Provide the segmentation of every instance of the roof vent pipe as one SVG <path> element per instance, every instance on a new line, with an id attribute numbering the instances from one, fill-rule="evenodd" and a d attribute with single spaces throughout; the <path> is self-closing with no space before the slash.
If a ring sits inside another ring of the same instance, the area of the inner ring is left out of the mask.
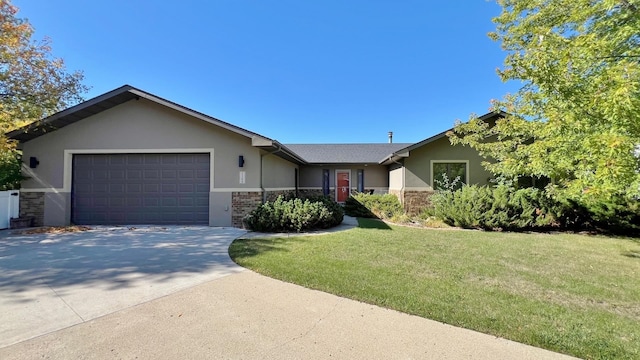
<path id="1" fill-rule="evenodd" d="M 391 144 L 393 141 L 393 133 L 394 132 L 390 131 L 388 133 L 388 142 Z"/>

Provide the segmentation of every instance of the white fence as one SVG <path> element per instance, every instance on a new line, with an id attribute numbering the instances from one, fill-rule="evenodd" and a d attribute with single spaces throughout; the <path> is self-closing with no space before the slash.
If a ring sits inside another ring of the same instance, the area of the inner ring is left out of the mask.
<path id="1" fill-rule="evenodd" d="M 0 229 L 5 229 L 10 227 L 10 219 L 19 217 L 19 190 L 12 190 L 10 191 L 0 191 Z"/>

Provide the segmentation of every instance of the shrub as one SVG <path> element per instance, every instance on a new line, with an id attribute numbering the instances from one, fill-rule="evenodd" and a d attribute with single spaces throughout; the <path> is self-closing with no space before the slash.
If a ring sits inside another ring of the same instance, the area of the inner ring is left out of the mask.
<path id="1" fill-rule="evenodd" d="M 337 226 L 342 222 L 344 214 L 343 210 L 339 204 L 332 200 L 326 197 L 320 197 L 308 198 L 304 200 L 298 198 L 294 199 L 286 200 L 283 196 L 279 196 L 275 201 L 262 204 L 248 215 L 245 219 L 246 226 L 251 230 L 265 232 L 294 231 L 299 232 L 304 230 L 321 229 Z"/>
<path id="2" fill-rule="evenodd" d="M 436 217 L 449 225 L 467 228 L 477 228 L 493 230 L 504 229 L 509 230 L 554 227 L 571 227 L 583 223 L 582 216 L 569 205 L 552 199 L 542 190 L 534 188 L 515 189 L 506 185 L 499 185 L 495 187 L 470 185 L 455 191 L 447 190 L 438 192 L 431 197 L 432 208 L 424 213 Z"/>
<path id="3" fill-rule="evenodd" d="M 375 194 L 359 193 L 353 195 L 346 200 L 345 205 L 345 213 L 350 216 L 359 217 L 377 218 L 382 219 L 389 219 L 395 216 L 403 215 L 404 211 L 403 208 L 396 196 L 392 194 Z"/>
<path id="4" fill-rule="evenodd" d="M 424 210 L 421 217 L 434 216 L 449 225 L 467 228 L 478 228 L 492 230 L 517 230 L 555 228 L 570 230 L 586 230 L 602 232 L 626 234 L 636 233 L 640 228 L 640 205 L 636 203 L 629 203 L 614 197 L 587 204 L 583 204 L 573 200 L 559 197 L 552 197 L 545 189 L 529 188 L 516 189 L 508 185 L 501 184 L 494 187 L 486 186 L 465 186 L 458 190 L 445 190 L 436 192 L 431 198 L 431 208 Z"/>

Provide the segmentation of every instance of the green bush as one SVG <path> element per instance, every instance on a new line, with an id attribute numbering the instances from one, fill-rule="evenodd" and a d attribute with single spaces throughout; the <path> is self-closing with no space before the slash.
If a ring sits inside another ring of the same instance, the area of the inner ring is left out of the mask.
<path id="1" fill-rule="evenodd" d="M 245 225 L 250 229 L 256 231 L 267 232 L 294 231 L 299 232 L 304 230 L 321 229 L 327 228 L 339 225 L 343 221 L 344 212 L 341 206 L 327 197 L 320 197 L 308 198 L 304 200 L 298 198 L 294 199 L 286 200 L 283 196 L 279 196 L 275 201 L 262 204 L 248 215 L 245 219 Z"/>
<path id="2" fill-rule="evenodd" d="M 552 199 L 542 190 L 534 188 L 515 189 L 506 185 L 499 185 L 495 187 L 470 185 L 455 191 L 447 190 L 438 192 L 431 197 L 432 208 L 428 212 L 449 225 L 466 228 L 478 228 L 492 230 L 510 230 L 555 227 L 573 227 L 583 222 L 583 217 L 570 206 Z"/>
<path id="3" fill-rule="evenodd" d="M 584 230 L 625 234 L 636 233 L 640 228 L 640 204 L 623 201 L 615 197 L 588 204 L 583 204 L 570 199 L 551 197 L 545 189 L 529 188 L 516 189 L 508 185 L 498 185 L 494 187 L 472 185 L 456 190 L 447 190 L 439 191 L 431 197 L 431 208 L 424 210 L 422 216 L 434 216 L 449 225 L 466 228 L 477 228 L 491 230 L 521 230 L 555 228 L 569 230 Z"/>
<path id="4" fill-rule="evenodd" d="M 640 201 L 628 201 L 622 196 L 616 196 L 612 194 L 610 197 L 588 202 L 573 203 L 582 217 L 588 217 L 590 225 L 596 229 L 614 233 L 628 233 L 634 229 L 636 234 L 640 227 Z"/>
<path id="5" fill-rule="evenodd" d="M 375 194 L 359 193 L 353 195 L 346 200 L 345 205 L 345 212 L 348 216 L 387 219 L 404 214 L 403 207 L 396 196 L 392 194 Z"/>

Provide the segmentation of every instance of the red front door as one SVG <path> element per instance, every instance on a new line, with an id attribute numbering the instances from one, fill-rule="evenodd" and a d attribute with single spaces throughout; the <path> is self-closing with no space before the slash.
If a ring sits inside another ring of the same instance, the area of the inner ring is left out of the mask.
<path id="1" fill-rule="evenodd" d="M 350 171 L 337 171 L 336 201 L 340 203 L 345 202 L 350 195 Z"/>

